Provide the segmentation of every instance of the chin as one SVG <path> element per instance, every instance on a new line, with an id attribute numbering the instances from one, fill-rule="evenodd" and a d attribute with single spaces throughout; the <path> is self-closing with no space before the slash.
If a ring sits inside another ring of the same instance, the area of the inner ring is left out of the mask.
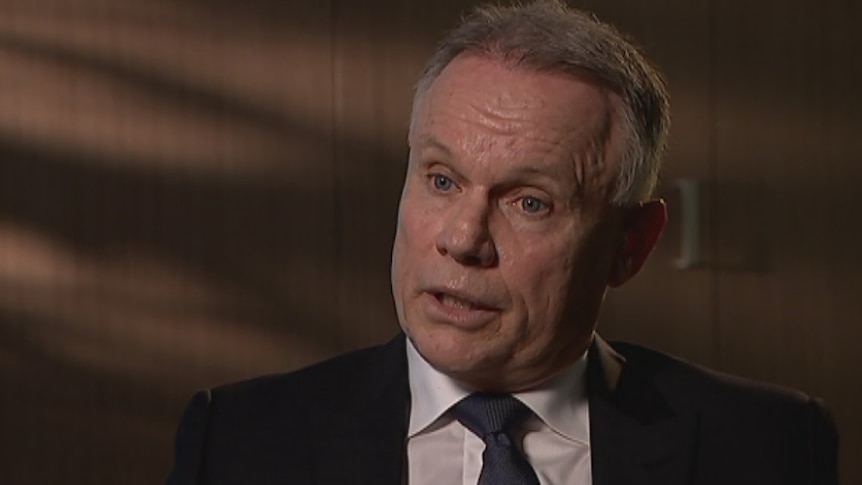
<path id="1" fill-rule="evenodd" d="M 413 344 L 422 357 L 438 370 L 452 377 L 464 382 L 470 382 L 469 377 L 482 375 L 490 371 L 498 373 L 507 360 L 509 353 L 505 349 L 493 344 L 500 344 L 479 334 L 469 333 L 453 328 L 439 328 L 431 329 L 424 328 L 407 332 Z"/>

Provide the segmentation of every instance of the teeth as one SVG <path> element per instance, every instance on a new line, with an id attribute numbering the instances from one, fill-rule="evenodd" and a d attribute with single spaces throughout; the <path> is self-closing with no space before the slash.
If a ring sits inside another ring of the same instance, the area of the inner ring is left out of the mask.
<path id="1" fill-rule="evenodd" d="M 463 309 L 473 309 L 476 307 L 469 302 L 448 294 L 444 294 L 440 296 L 440 301 L 445 304 L 445 305 Z"/>

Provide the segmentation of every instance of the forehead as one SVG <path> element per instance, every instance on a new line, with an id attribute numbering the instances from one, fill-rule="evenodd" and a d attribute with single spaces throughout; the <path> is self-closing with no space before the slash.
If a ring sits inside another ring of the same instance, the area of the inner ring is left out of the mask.
<path id="1" fill-rule="evenodd" d="M 539 140 L 578 152 L 608 140 L 612 127 L 612 93 L 587 78 L 563 73 L 531 70 L 508 62 L 472 54 L 462 54 L 452 61 L 429 87 L 415 107 L 410 133 L 411 143 L 414 147 L 429 135 L 438 136 L 442 133 L 456 138 L 486 136 L 511 137 L 510 142 Z"/>

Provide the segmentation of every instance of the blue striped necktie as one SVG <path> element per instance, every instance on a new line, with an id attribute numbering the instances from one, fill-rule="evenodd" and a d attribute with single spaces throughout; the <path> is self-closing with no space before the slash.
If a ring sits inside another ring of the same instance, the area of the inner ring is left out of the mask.
<path id="1" fill-rule="evenodd" d="M 509 433 L 519 424 L 531 414 L 530 409 L 520 401 L 509 394 L 480 392 L 472 394 L 457 403 L 452 409 L 453 414 L 459 422 L 485 442 L 486 447 L 482 455 L 483 465 L 477 485 L 540 485 L 535 472 L 522 453 L 514 443 Z"/>

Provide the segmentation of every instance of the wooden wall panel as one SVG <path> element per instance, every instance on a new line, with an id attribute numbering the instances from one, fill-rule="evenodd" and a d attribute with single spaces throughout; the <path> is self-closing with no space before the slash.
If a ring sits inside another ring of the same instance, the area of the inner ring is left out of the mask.
<path id="1" fill-rule="evenodd" d="M 406 155 L 406 133 L 413 82 L 439 37 L 475 0 L 276 1 L 0 0 L 0 385 L 0 482 L 46 484 L 160 483 L 170 465 L 171 439 L 182 407 L 195 389 L 258 373 L 292 369 L 346 349 L 381 341 L 397 330 L 389 289 L 389 255 Z M 696 0 L 573 1 L 633 35 L 666 73 L 673 101 L 674 127 L 660 194 L 669 201 L 671 222 L 650 262 L 636 280 L 610 295 L 600 328 L 606 336 L 642 342 L 720 369 L 795 386 L 826 397 L 838 418 L 844 446 L 843 483 L 862 482 L 862 467 L 852 459 L 862 451 L 862 425 L 855 412 L 861 405 L 855 386 L 862 363 L 854 344 L 859 342 L 860 233 L 852 209 L 860 205 L 860 65 L 857 61 L 859 8 L 843 0 L 775 2 Z M 672 267 L 680 251 L 678 179 L 702 180 L 705 265 L 684 272 Z"/>
<path id="2" fill-rule="evenodd" d="M 30 484 L 149 484 L 164 481 L 170 462 L 172 436 L 182 407 L 195 389 L 248 375 L 299 366 L 335 351 L 336 315 L 330 297 L 338 271 L 331 258 L 337 242 L 334 163 L 331 9 L 329 2 L 194 2 L 98 0 L 18 2 L 0 1 L 0 383 L 0 482 Z"/>
<path id="3" fill-rule="evenodd" d="M 338 282 L 339 320 L 346 323 L 342 336 L 347 347 L 380 342 L 397 333 L 398 325 L 394 315 L 389 279 L 389 264 L 401 186 L 406 166 L 407 146 L 406 141 L 412 86 L 430 49 L 419 45 L 433 34 L 422 29 L 413 11 L 403 2 L 377 2 L 373 5 L 339 1 L 334 18 L 336 48 L 333 63 L 336 79 L 335 99 L 339 198 L 339 218 L 340 242 L 337 253 L 341 270 Z"/>
<path id="4" fill-rule="evenodd" d="M 825 398 L 835 413 L 842 435 L 842 467 L 844 484 L 862 482 L 862 469 L 855 458 L 862 447 L 862 421 L 857 410 L 862 406 L 862 395 L 852 389 L 862 376 L 862 361 L 856 352 L 862 333 L 855 323 L 862 311 L 859 297 L 862 233 L 852 209 L 862 203 L 858 188 L 862 178 L 862 150 L 859 143 L 860 111 L 858 50 L 862 39 L 854 25 L 860 18 L 860 9 L 838 1 L 826 2 L 793 1 L 789 2 L 716 2 L 715 134 L 717 151 L 715 212 L 717 305 L 720 334 L 720 367 L 729 371 L 793 386 Z"/>
<path id="5" fill-rule="evenodd" d="M 632 37 L 664 74 L 672 97 L 672 136 L 657 195 L 668 202 L 669 223 L 648 263 L 637 277 L 621 288 L 610 291 L 598 331 L 606 337 L 640 342 L 706 365 L 715 361 L 714 333 L 715 329 L 712 309 L 713 277 L 708 269 L 701 267 L 682 269 L 675 266 L 681 254 L 681 201 L 677 184 L 682 180 L 708 181 L 711 169 L 709 74 L 710 70 L 709 45 L 710 18 L 708 2 L 675 0 L 645 3 L 633 0 L 612 2 L 595 1 L 575 3 L 580 7 L 590 10 Z M 707 210 L 700 213 L 704 241 L 708 241 Z"/>

